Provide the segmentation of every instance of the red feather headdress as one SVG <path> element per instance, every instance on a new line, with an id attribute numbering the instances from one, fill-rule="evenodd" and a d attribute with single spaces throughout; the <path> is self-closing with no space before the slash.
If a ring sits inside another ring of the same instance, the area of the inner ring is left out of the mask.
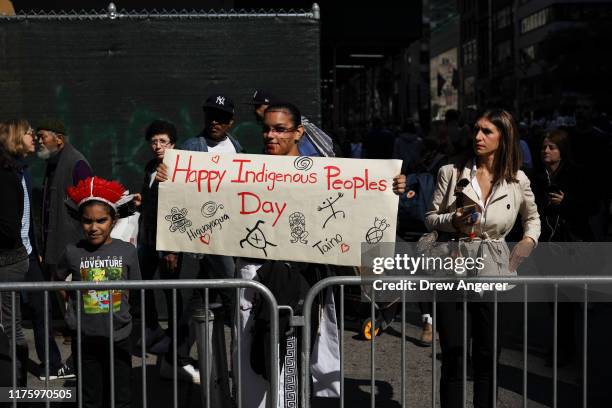
<path id="1" fill-rule="evenodd" d="M 132 200 L 133 196 L 117 181 L 110 181 L 94 176 L 80 181 L 76 186 L 67 188 L 67 194 L 71 201 L 75 204 L 77 208 L 86 202 L 94 200 L 103 202 L 109 205 L 116 211 L 118 207 Z"/>

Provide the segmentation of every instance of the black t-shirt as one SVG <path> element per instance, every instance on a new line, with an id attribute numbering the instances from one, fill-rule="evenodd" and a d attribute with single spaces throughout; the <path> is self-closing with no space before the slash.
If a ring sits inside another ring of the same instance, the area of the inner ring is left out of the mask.
<path id="1" fill-rule="evenodd" d="M 57 275 L 60 279 L 65 280 L 67 276 L 72 275 L 72 281 L 87 281 L 96 282 L 112 280 L 141 280 L 136 248 L 130 244 L 114 238 L 110 243 L 93 249 L 86 241 L 68 245 L 58 264 Z M 113 304 L 113 312 L 114 340 L 118 341 L 127 338 L 131 331 L 131 317 L 129 309 L 128 291 L 89 290 L 81 292 L 81 305 L 82 333 L 87 336 L 100 336 L 109 337 L 110 322 L 108 317 L 110 304 Z M 69 327 L 76 330 L 75 293 L 71 291 L 70 308 L 66 315 L 66 320 Z"/>

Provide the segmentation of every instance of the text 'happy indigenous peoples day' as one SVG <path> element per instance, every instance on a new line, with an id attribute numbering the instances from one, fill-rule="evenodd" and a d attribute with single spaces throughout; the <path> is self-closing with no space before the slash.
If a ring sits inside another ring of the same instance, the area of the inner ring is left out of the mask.
<path id="1" fill-rule="evenodd" d="M 315 184 L 319 182 L 318 176 L 316 172 L 305 173 L 300 171 L 292 172 L 279 172 L 268 169 L 265 163 L 257 165 L 256 169 L 249 166 L 252 161 L 247 159 L 233 159 L 232 163 L 238 163 L 237 173 L 226 178 L 228 170 L 202 169 L 192 169 L 192 158 L 191 154 L 185 165 L 182 156 L 177 154 L 171 181 L 175 182 L 182 179 L 186 183 L 197 183 L 198 192 L 202 192 L 202 185 L 206 184 L 206 189 L 209 193 L 213 191 L 218 192 L 219 188 L 224 181 L 235 184 L 266 184 L 267 191 L 273 191 L 278 183 L 291 184 Z M 386 191 L 388 187 L 388 180 L 371 178 L 368 169 L 364 169 L 363 177 L 343 177 L 342 170 L 337 166 L 329 165 L 324 167 L 324 176 L 328 190 L 352 190 L 354 199 L 356 199 L 359 191 Z"/>
<path id="2" fill-rule="evenodd" d="M 238 164 L 235 174 L 229 174 L 227 169 L 220 170 L 214 169 L 198 169 L 192 168 L 192 158 L 190 154 L 185 164 L 184 156 L 177 154 L 171 178 L 172 182 L 197 183 L 197 191 L 201 193 L 203 184 L 207 192 L 217 192 L 224 181 L 233 184 L 265 184 L 268 191 L 274 191 L 278 183 L 287 184 L 315 184 L 319 182 L 319 175 L 315 172 L 279 172 L 268 169 L 266 163 L 251 166 L 252 161 L 248 159 L 233 159 L 232 162 Z M 371 178 L 368 169 L 363 169 L 363 177 L 343 177 L 341 169 L 337 166 L 331 165 L 323 167 L 327 190 L 352 190 L 353 199 L 357 199 L 358 191 L 386 191 L 388 187 L 388 180 Z M 262 201 L 258 194 L 250 192 L 240 192 L 236 194 L 240 197 L 240 214 L 253 214 L 262 211 L 266 213 L 275 213 L 276 217 L 272 223 L 274 227 L 286 208 L 286 203 Z"/>

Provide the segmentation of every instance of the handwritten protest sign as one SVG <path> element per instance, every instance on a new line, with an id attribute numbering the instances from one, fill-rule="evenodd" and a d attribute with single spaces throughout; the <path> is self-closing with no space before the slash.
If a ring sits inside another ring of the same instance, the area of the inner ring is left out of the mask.
<path id="1" fill-rule="evenodd" d="M 360 265 L 361 243 L 395 242 L 395 235 L 398 198 L 392 191 L 392 178 L 400 172 L 401 162 L 397 160 L 366 160 L 255 155 L 227 155 L 175 150 L 167 150 L 163 159 L 168 168 L 169 180 L 160 184 L 158 210 L 157 249 L 175 251 L 356 266 Z"/>

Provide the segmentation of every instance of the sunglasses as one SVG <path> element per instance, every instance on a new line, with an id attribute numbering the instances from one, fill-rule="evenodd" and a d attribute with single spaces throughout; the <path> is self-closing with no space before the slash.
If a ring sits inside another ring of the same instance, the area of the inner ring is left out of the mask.
<path id="1" fill-rule="evenodd" d="M 206 119 L 211 122 L 216 122 L 222 124 L 229 124 L 233 118 L 233 115 L 230 113 L 218 110 L 206 109 L 204 111 Z"/>

